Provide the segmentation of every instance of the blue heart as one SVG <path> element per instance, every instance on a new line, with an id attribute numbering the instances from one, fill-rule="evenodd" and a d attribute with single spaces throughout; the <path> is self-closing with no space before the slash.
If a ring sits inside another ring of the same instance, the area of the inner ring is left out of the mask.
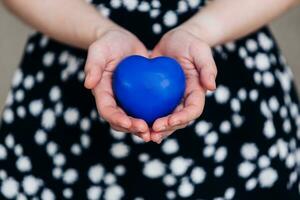
<path id="1" fill-rule="evenodd" d="M 168 115 L 173 111 L 180 102 L 184 94 L 186 84 L 185 83 L 185 75 L 179 63 L 174 59 L 164 56 L 151 59 L 136 55 L 132 55 L 122 60 L 117 66 L 114 72 L 112 85 L 115 97 L 118 103 L 129 116 L 145 120 L 150 126 L 158 118 Z"/>

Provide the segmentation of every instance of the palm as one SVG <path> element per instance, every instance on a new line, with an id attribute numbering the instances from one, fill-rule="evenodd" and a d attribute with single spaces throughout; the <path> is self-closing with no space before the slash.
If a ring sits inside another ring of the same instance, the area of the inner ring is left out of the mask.
<path id="1" fill-rule="evenodd" d="M 216 70 L 211 68 L 205 67 L 209 65 L 211 67 L 215 65 L 213 61 L 210 49 L 206 44 L 191 34 L 185 31 L 175 29 L 164 36 L 156 47 L 154 48 L 152 57 L 163 55 L 169 56 L 175 58 L 181 65 L 186 77 L 186 89 L 182 103 L 177 107 L 173 113 L 168 116 L 156 120 L 153 125 L 153 131 L 151 134 L 151 139 L 159 142 L 163 138 L 167 136 L 176 130 L 184 127 L 193 120 L 200 116 L 203 110 L 205 99 L 205 93 L 207 89 L 213 90 L 215 87 L 214 83 L 209 78 L 211 74 L 216 75 Z"/>
<path id="2" fill-rule="evenodd" d="M 85 83 L 86 87 L 92 90 L 96 100 L 97 109 L 102 117 L 109 122 L 112 128 L 120 131 L 133 133 L 141 137 L 146 141 L 150 140 L 149 130 L 145 121 L 127 116 L 125 112 L 118 106 L 115 100 L 112 88 L 112 78 L 113 72 L 118 62 L 125 57 L 134 54 L 147 56 L 147 51 L 143 44 L 134 36 L 128 32 L 124 31 L 112 31 L 103 36 L 90 47 L 87 61 L 85 69 L 87 76 Z"/>

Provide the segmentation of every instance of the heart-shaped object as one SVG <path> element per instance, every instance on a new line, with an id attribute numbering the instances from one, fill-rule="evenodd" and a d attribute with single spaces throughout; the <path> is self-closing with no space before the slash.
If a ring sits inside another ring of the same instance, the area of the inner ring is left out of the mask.
<path id="1" fill-rule="evenodd" d="M 117 66 L 113 75 L 113 89 L 115 97 L 118 103 L 129 116 L 145 120 L 151 126 L 155 120 L 171 113 L 180 102 L 184 94 L 186 84 L 185 81 L 185 75 L 179 63 L 174 59 L 163 56 L 151 59 L 136 55 L 135 55 L 124 58 Z"/>

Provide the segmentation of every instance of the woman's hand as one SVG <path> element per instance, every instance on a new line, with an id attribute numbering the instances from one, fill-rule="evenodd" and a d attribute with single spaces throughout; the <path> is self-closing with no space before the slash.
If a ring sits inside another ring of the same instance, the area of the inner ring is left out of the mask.
<path id="1" fill-rule="evenodd" d="M 167 116 L 156 120 L 152 127 L 151 140 L 155 142 L 160 143 L 162 139 L 168 136 L 176 130 L 183 128 L 201 115 L 204 107 L 206 90 L 215 90 L 216 86 L 215 80 L 217 73 L 217 69 L 212 54 L 211 49 L 207 43 L 200 38 L 201 37 L 190 32 L 188 27 L 180 26 L 165 34 L 153 50 L 151 57 L 154 57 L 162 55 L 173 57 L 180 63 L 184 71 L 186 78 L 186 89 L 183 101 L 175 110 L 173 113 Z"/>
<path id="2" fill-rule="evenodd" d="M 94 94 L 98 111 L 101 117 L 108 121 L 113 129 L 120 131 L 132 133 L 140 137 L 146 142 L 150 141 L 150 132 L 148 126 L 144 120 L 129 117 L 121 108 L 117 106 L 112 89 L 112 77 L 114 69 L 120 60 L 125 57 L 134 54 L 148 57 L 148 53 L 145 47 L 138 39 L 138 38 L 129 32 L 121 28 L 113 28 L 115 29 L 108 30 L 100 35 L 96 41 L 88 48 L 88 55 L 85 67 L 86 78 L 85 81 L 85 87 L 92 90 L 93 94 Z"/>

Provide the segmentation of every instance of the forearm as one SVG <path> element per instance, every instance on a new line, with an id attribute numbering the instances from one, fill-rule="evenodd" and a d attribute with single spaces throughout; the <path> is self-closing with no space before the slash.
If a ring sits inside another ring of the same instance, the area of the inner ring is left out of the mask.
<path id="1" fill-rule="evenodd" d="M 109 28 L 113 27 L 117 27 L 114 23 L 103 17 L 90 5 L 83 0 L 33 0 L 29 1 L 19 0 L 4 0 L 4 3 L 9 9 L 12 12 L 34 28 L 57 40 L 67 44 L 81 48 L 87 49 L 89 46 L 95 39 Z"/>
<path id="2" fill-rule="evenodd" d="M 300 2 L 299 0 L 242 0 L 222 0 L 218 1 L 214 1 L 210 3 L 183 25 L 195 34 L 196 34 L 213 46 L 237 39 L 246 35 L 252 32 L 271 21 L 282 14 L 295 5 Z"/>

